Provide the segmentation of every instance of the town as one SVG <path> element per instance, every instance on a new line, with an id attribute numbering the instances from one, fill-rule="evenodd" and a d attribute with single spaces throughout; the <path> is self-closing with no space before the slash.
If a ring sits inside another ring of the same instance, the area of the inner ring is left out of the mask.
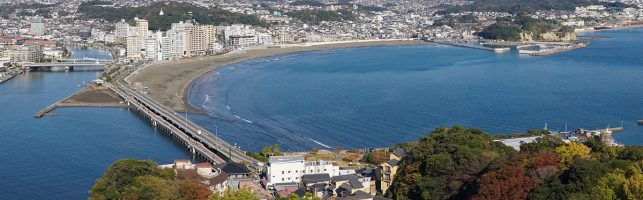
<path id="1" fill-rule="evenodd" d="M 419 41 L 504 52 L 514 47 L 520 54 L 542 56 L 584 47 L 595 38 L 577 38 L 576 33 L 639 26 L 643 25 L 643 0 L 620 0 L 560 9 L 538 10 L 531 12 L 516 11 L 472 10 L 467 7 L 472 2 L 456 0 L 432 1 L 381 1 L 369 0 L 347 1 L 213 1 L 205 0 L 189 2 L 123 1 L 73 1 L 53 0 L 21 1 L 0 0 L 0 84 L 20 74 L 40 70 L 74 71 L 69 58 L 70 48 L 95 48 L 108 50 L 114 60 L 89 59 L 82 63 L 89 65 L 106 66 L 103 75 L 93 82 L 117 92 L 124 100 L 121 104 L 140 104 L 139 109 L 154 126 L 166 121 L 168 132 L 188 139 L 183 139 L 193 155 L 199 150 L 204 157 L 224 158 L 220 161 L 197 158 L 190 160 L 181 159 L 169 164 L 162 164 L 159 168 L 174 171 L 178 177 L 193 180 L 208 187 L 211 192 L 222 195 L 227 191 L 249 190 L 258 199 L 296 198 L 341 199 L 384 199 L 397 176 L 399 163 L 407 156 L 407 149 L 400 147 L 347 150 L 339 148 L 315 149 L 308 152 L 281 152 L 278 146 L 268 147 L 259 153 L 245 152 L 235 146 L 235 153 L 244 152 L 243 158 L 233 154 L 227 144 L 213 152 L 199 128 L 179 125 L 181 119 L 172 122 L 162 109 L 157 109 L 138 94 L 138 90 L 150 93 L 147 86 L 136 86 L 135 92 L 124 91 L 126 83 L 121 83 L 129 74 L 152 64 L 204 58 L 210 56 L 243 54 L 250 50 L 262 50 L 297 48 L 332 44 L 403 41 Z M 594 136 L 603 137 L 608 146 L 618 146 L 611 137 L 612 129 L 593 131 L 582 130 L 563 132 L 549 132 L 517 138 L 497 138 L 501 142 L 518 150 L 522 144 L 530 143 L 545 135 L 553 134 L 567 142 L 588 140 Z M 222 144 L 216 135 L 211 144 Z M 234 159 L 255 160 L 259 162 L 245 162 Z"/>
<path id="2" fill-rule="evenodd" d="M 260 2 L 196 1 L 189 3 L 137 1 L 52 1 L 17 2 L 4 1 L 0 10 L 0 60 L 2 76 L 9 76 L 15 73 L 10 66 L 20 66 L 25 63 L 50 62 L 66 56 L 66 47 L 72 44 L 78 44 L 110 47 L 119 62 L 148 61 L 162 61 L 228 53 L 240 53 L 247 49 L 260 48 L 280 48 L 361 41 L 422 39 L 432 41 L 448 41 L 452 43 L 469 43 L 498 45 L 501 40 L 513 47 L 530 42 L 568 42 L 577 40 L 573 32 L 616 28 L 641 25 L 643 18 L 643 3 L 635 0 L 627 0 L 577 7 L 572 10 L 541 10 L 528 13 L 489 11 L 470 11 L 455 8 L 453 12 L 444 12 L 445 5 L 460 8 L 464 1 L 440 1 L 434 2 L 410 1 L 403 4 L 392 1 L 384 4 L 379 1 L 340 2 L 294 1 Z M 522 31 L 513 39 L 494 34 L 505 18 L 519 18 L 531 24 L 522 24 L 523 28 L 543 22 L 558 25 L 544 30 Z M 563 43 L 563 46 L 538 45 L 543 52 L 523 51 L 535 55 L 547 54 L 573 48 L 565 47 L 570 45 L 577 47 L 572 43 Z M 208 16 L 207 12 L 214 12 L 218 15 L 231 15 L 236 18 L 228 20 L 221 16 Z M 131 11 L 123 15 L 116 15 L 118 10 Z"/>

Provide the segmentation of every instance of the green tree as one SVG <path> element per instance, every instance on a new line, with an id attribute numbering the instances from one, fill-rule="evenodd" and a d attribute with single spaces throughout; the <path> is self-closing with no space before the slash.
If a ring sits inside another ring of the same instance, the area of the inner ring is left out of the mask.
<path id="1" fill-rule="evenodd" d="M 216 194 L 212 195 L 211 200 L 257 200 L 260 198 L 258 198 L 253 194 L 251 190 L 247 189 L 241 189 L 234 191 L 229 189 L 221 194 Z"/>
<path id="2" fill-rule="evenodd" d="M 160 199 L 178 199 L 181 197 L 178 184 L 175 181 L 164 179 L 156 176 L 146 175 L 144 176 L 140 176 L 135 178 L 133 183 L 129 184 L 123 195 L 125 199 L 151 200 Z"/>
<path id="3" fill-rule="evenodd" d="M 122 199 L 122 193 L 125 191 L 126 187 L 134 181 L 136 177 L 149 175 L 161 177 L 167 179 L 174 177 L 174 172 L 171 170 L 163 170 L 159 169 L 157 164 L 152 161 L 147 160 L 126 159 L 122 160 L 119 160 L 115 162 L 107 168 L 102 177 L 98 179 L 90 190 L 90 199 Z"/>
<path id="4" fill-rule="evenodd" d="M 628 200 L 638 200 L 643 199 L 643 174 L 637 174 L 631 177 L 625 182 L 624 187 L 625 196 L 626 196 Z"/>
<path id="5" fill-rule="evenodd" d="M 495 160 L 515 151 L 511 148 L 499 142 L 495 142 L 491 136 L 477 129 L 469 129 L 458 126 L 437 129 L 430 134 L 421 138 L 418 143 L 408 150 L 408 155 L 401 164 L 394 182 L 387 195 L 395 199 L 450 199 L 467 198 L 462 196 L 471 192 L 461 192 L 474 187 L 479 175 Z"/>

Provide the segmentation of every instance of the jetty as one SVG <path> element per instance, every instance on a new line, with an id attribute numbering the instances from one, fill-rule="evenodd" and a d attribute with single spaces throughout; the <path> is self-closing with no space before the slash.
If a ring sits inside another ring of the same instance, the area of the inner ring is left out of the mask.
<path id="1" fill-rule="evenodd" d="M 52 104 L 41 110 L 36 113 L 34 117 L 37 118 L 42 118 L 42 117 L 50 112 L 56 108 L 57 108 L 57 104 L 60 102 L 55 102 L 57 103 Z"/>
<path id="2" fill-rule="evenodd" d="M 510 51 L 510 48 L 506 47 L 497 48 L 487 47 L 481 45 L 477 45 L 471 44 L 467 42 L 461 42 L 446 40 L 426 40 L 427 42 L 431 42 L 433 43 L 447 45 L 459 47 L 470 48 L 484 50 L 498 52 L 505 52 Z"/>
<path id="3" fill-rule="evenodd" d="M 586 47 L 587 45 L 583 43 L 578 43 L 576 44 L 564 45 L 546 49 L 538 50 L 527 50 L 521 49 L 519 46 L 519 54 L 525 54 L 533 56 L 544 56 L 563 52 L 575 49 L 582 48 Z"/>

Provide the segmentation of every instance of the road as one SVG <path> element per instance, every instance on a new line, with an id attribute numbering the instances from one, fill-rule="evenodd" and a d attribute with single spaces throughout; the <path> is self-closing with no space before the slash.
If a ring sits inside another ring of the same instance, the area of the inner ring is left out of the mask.
<path id="1" fill-rule="evenodd" d="M 246 155 L 245 152 L 238 148 L 231 145 L 220 138 L 212 134 L 205 129 L 195 124 L 191 121 L 186 119 L 171 109 L 149 97 L 148 95 L 131 88 L 123 81 L 123 77 L 117 79 L 116 85 L 118 89 L 138 100 L 142 104 L 149 108 L 152 111 L 158 113 L 158 115 L 163 121 L 171 124 L 176 128 L 183 131 L 203 145 L 213 149 L 226 157 L 233 157 L 226 159 L 231 159 L 236 162 L 249 163 L 255 163 L 260 161 Z"/>

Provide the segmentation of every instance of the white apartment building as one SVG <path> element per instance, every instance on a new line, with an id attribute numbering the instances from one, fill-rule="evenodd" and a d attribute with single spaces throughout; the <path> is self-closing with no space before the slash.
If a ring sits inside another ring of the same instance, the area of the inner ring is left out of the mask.
<path id="1" fill-rule="evenodd" d="M 115 31 L 114 33 L 116 42 L 119 43 L 126 43 L 126 39 L 128 35 L 129 25 L 123 18 L 121 21 L 116 23 L 115 26 Z"/>
<path id="2" fill-rule="evenodd" d="M 168 38 L 167 43 L 163 43 L 162 46 L 168 46 L 169 48 L 169 54 L 166 56 L 170 59 L 178 59 L 182 58 L 185 53 L 184 51 L 185 47 L 185 24 L 182 22 L 178 23 L 173 23 L 170 30 L 167 31 L 166 34 Z"/>
<path id="3" fill-rule="evenodd" d="M 325 173 L 331 176 L 335 176 L 339 175 L 339 167 L 327 161 L 318 161 L 306 162 L 302 156 L 271 156 L 267 165 L 267 182 L 268 186 L 273 186 L 274 184 L 291 183 L 296 183 L 300 182 L 303 175 L 310 174 L 320 174 Z"/>
<path id="4" fill-rule="evenodd" d="M 155 33 L 151 35 L 146 39 L 145 40 L 145 59 L 148 60 L 154 61 L 159 60 L 159 52 L 160 46 Z"/>
<path id="5" fill-rule="evenodd" d="M 149 34 L 148 21 L 143 19 L 138 19 L 140 18 L 135 17 L 134 22 L 135 20 L 135 24 L 138 30 L 139 42 L 141 46 L 144 46 L 145 42 L 145 39 L 148 38 Z"/>
<path id="6" fill-rule="evenodd" d="M 40 16 L 36 16 L 31 19 L 31 34 L 35 36 L 40 36 L 45 35 L 45 22 L 43 17 Z"/>
<path id="7" fill-rule="evenodd" d="M 126 38 L 127 56 L 128 59 L 138 60 L 141 59 L 141 50 L 142 46 L 139 38 L 140 38 L 138 34 L 139 32 L 137 27 L 129 27 L 128 32 L 128 34 Z"/>
<path id="8" fill-rule="evenodd" d="M 340 171 L 339 166 L 336 166 L 329 162 L 329 161 L 320 160 L 318 161 L 305 162 L 305 166 L 304 174 L 316 174 L 327 173 L 331 177 L 340 175 Z"/>

